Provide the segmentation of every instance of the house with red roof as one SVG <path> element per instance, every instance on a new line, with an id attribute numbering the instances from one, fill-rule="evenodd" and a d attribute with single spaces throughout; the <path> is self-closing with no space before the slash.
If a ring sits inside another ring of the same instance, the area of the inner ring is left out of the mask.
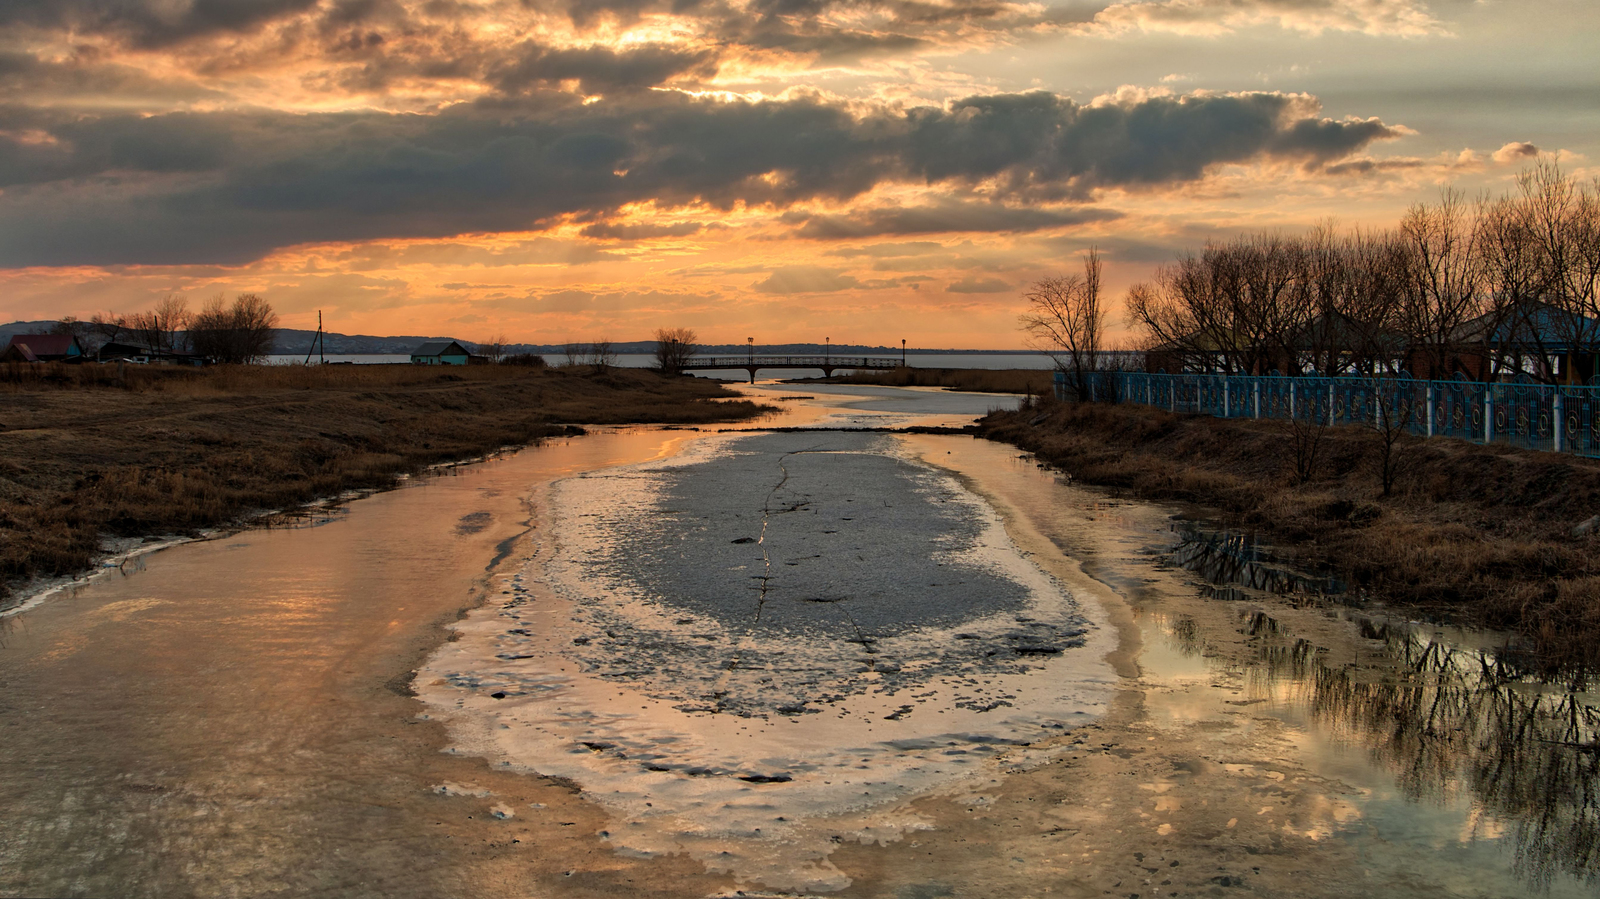
<path id="1" fill-rule="evenodd" d="M 60 361 L 65 362 L 80 361 L 84 356 L 82 348 L 76 336 L 51 334 L 18 334 L 12 336 L 4 350 L 0 350 L 0 362 L 41 362 Z"/>

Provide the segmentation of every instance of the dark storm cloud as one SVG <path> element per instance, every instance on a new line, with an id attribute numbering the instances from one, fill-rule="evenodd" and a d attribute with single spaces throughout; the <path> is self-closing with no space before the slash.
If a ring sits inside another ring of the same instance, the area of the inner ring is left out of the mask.
<path id="1" fill-rule="evenodd" d="M 585 105 L 567 93 L 539 92 L 457 105 L 435 114 L 238 112 L 81 116 L 0 107 L 0 265 L 243 262 L 297 243 L 522 230 L 568 215 L 599 216 L 629 203 L 790 206 L 800 203 L 850 200 L 887 181 L 960 185 L 999 184 L 999 199 L 1086 198 L 1099 187 L 1149 185 L 1197 179 L 1213 164 L 1267 157 L 1323 159 L 1392 133 L 1380 124 L 1330 122 L 1301 115 L 1304 99 L 1271 94 L 1154 99 L 1089 108 L 1046 93 L 972 97 L 947 109 L 883 110 L 859 117 L 842 105 L 815 98 L 762 102 L 722 102 L 670 92 L 622 93 L 617 100 Z M 950 203 L 936 206 L 881 208 L 854 219 L 806 215 L 802 233 L 816 237 L 1039 229 L 1115 215 L 1098 209 L 1028 209 L 996 203 Z"/>
<path id="2" fill-rule="evenodd" d="M 1116 185 L 1136 186 L 1197 179 L 1212 165 L 1270 156 L 1321 162 L 1344 156 L 1378 139 L 1400 136 L 1400 132 L 1377 121 L 1341 122 L 1296 113 L 1304 98 L 1275 93 L 1150 98 L 1134 102 L 1085 107 L 1046 91 L 1023 94 L 974 97 L 955 103 L 950 110 L 917 110 L 909 115 L 913 138 L 908 143 L 908 165 L 930 181 L 985 175 L 1003 178 L 1010 193 L 1042 199 L 1085 197 L 1095 188 Z"/>
<path id="3" fill-rule="evenodd" d="M 714 76 L 716 69 L 715 54 L 705 50 L 690 51 L 655 45 L 620 52 L 601 46 L 567 49 L 557 49 L 529 44 L 520 49 L 515 60 L 497 66 L 490 76 L 491 81 L 503 92 L 520 93 L 531 87 L 549 86 L 565 80 L 577 80 L 586 94 L 602 94 L 619 90 L 642 90 L 660 84 L 676 76 L 692 73 L 703 78 Z"/>
<path id="4" fill-rule="evenodd" d="M 317 5 L 317 0 L 192 0 L 186 3 L 174 3 L 163 0 L 5 0 L 0 6 L 0 26 L 26 26 L 45 29 L 117 35 L 138 46 L 153 47 L 168 45 L 193 37 L 226 32 L 239 33 L 250 32 L 269 22 L 306 11 Z"/>

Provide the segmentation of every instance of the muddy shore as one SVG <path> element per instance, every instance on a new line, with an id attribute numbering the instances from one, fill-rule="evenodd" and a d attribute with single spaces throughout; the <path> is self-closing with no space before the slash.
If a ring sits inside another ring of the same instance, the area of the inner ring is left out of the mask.
<path id="1" fill-rule="evenodd" d="M 80 574 L 129 539 L 186 534 L 350 491 L 386 488 L 405 474 L 570 432 L 575 426 L 632 422 L 694 424 L 745 420 L 766 411 L 707 379 L 662 377 L 650 371 L 470 366 L 448 370 L 403 366 L 225 366 L 212 369 L 132 369 L 119 378 L 112 366 L 60 367 L 59 379 L 0 369 L 0 609 L 27 587 L 27 580 Z"/>
<path id="2" fill-rule="evenodd" d="M 1297 437 L 1284 423 L 1218 419 L 1130 405 L 1042 403 L 1025 410 L 992 414 L 979 424 L 980 434 L 1028 450 L 1078 483 L 1100 486 L 1135 499 L 1195 504 L 1217 525 L 1268 541 L 1285 561 L 1311 571 L 1329 571 L 1345 582 L 1350 593 L 1434 617 L 1513 631 L 1531 663 L 1551 671 L 1600 666 L 1600 526 L 1600 460 L 1455 440 L 1406 438 L 1396 447 L 1399 473 L 1392 494 L 1384 496 L 1378 470 L 1382 451 L 1377 433 L 1357 427 L 1329 428 L 1319 436 L 1318 461 L 1309 480 L 1300 483 L 1293 462 Z"/>

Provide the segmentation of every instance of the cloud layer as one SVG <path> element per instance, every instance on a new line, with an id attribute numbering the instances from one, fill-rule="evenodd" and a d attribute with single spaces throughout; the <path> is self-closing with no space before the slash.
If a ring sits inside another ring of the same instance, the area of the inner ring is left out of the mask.
<path id="1" fill-rule="evenodd" d="M 985 194 L 986 202 L 872 210 L 860 216 L 804 215 L 802 234 L 827 237 L 971 230 L 1014 231 L 1108 218 L 1111 213 L 1074 206 L 1108 187 L 1139 188 L 1198 179 L 1214 165 L 1275 158 L 1314 166 L 1338 160 L 1398 131 L 1376 120 L 1336 121 L 1320 117 L 1308 97 L 1271 93 L 1158 97 L 1088 107 L 1049 93 L 973 96 L 941 108 L 860 108 L 818 96 L 766 101 L 729 100 L 655 91 L 589 104 L 567 93 L 541 91 L 456 105 L 434 114 L 354 112 L 303 114 L 267 111 L 84 116 L 16 107 L 0 109 L 0 265 L 238 263 L 292 244 L 529 230 L 569 216 L 603 219 L 628 205 L 788 208 L 803 203 L 844 204 L 887 184 L 920 184 Z M 626 236 L 597 227 L 593 237 Z"/>

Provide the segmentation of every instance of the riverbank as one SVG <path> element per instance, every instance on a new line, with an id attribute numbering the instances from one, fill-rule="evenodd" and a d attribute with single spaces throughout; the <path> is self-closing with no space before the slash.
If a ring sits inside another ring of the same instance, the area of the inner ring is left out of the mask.
<path id="1" fill-rule="evenodd" d="M 704 379 L 663 377 L 651 371 L 473 366 L 446 370 L 409 366 L 221 367 L 208 370 L 83 366 L 63 369 L 60 378 L 0 378 L 6 410 L 0 421 L 0 608 L 30 579 L 70 576 L 88 569 L 118 540 L 225 526 L 262 511 L 284 509 L 352 490 L 382 489 L 409 473 L 574 431 L 580 425 L 636 423 L 694 424 L 743 420 L 770 411 Z"/>
<path id="2" fill-rule="evenodd" d="M 1223 420 L 1129 405 L 1064 404 L 1046 401 L 1029 409 L 989 414 L 979 425 L 984 436 L 1017 445 L 1083 483 L 1118 488 L 1140 499 L 1192 503 L 1214 510 L 1217 525 L 1261 535 L 1285 561 L 1300 568 L 1332 570 L 1354 593 L 1468 623 L 1515 631 L 1540 665 L 1600 664 L 1600 537 L 1593 517 L 1600 512 L 1600 461 L 1445 439 L 1403 438 L 1396 448 L 1397 475 L 1391 495 L 1382 497 L 1380 434 L 1362 428 L 1332 428 L 1307 438 L 1284 423 Z M 1309 438 L 1317 440 L 1317 460 L 1310 478 L 1301 483 L 1294 456 Z"/>

